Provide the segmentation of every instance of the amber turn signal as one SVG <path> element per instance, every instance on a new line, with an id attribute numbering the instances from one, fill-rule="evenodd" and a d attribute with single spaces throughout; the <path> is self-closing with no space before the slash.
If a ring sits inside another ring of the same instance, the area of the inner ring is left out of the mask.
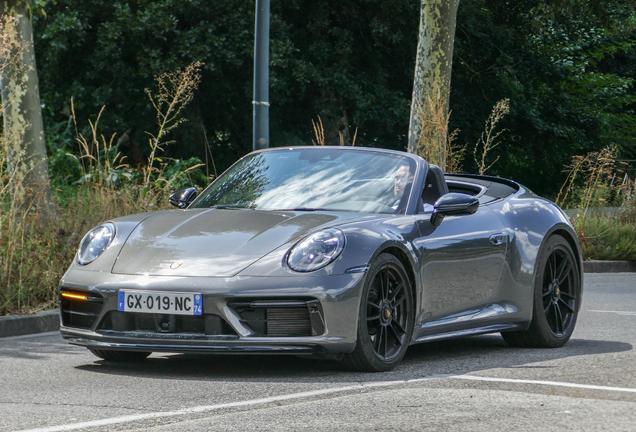
<path id="1" fill-rule="evenodd" d="M 62 292 L 61 295 L 63 297 L 76 300 L 84 300 L 84 302 L 87 298 L 87 296 L 85 295 L 77 294 L 66 292 Z"/>

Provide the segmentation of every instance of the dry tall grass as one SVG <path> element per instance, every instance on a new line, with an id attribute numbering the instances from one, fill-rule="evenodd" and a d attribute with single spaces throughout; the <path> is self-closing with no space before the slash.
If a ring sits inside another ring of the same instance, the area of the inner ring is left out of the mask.
<path id="1" fill-rule="evenodd" d="M 509 99 L 506 98 L 497 102 L 485 123 L 485 128 L 474 148 L 473 156 L 478 168 L 478 172 L 481 176 L 499 160 L 499 156 L 492 162 L 489 165 L 486 160 L 489 153 L 500 144 L 497 140 L 506 129 L 496 131 L 497 123 L 503 119 L 503 117 L 509 113 Z"/>
<path id="2" fill-rule="evenodd" d="M 572 221 L 580 240 L 585 259 L 621 259 L 636 260 L 636 198 L 633 193 L 635 183 L 616 159 L 618 153 L 616 147 L 611 146 L 596 152 L 591 152 L 584 156 L 573 156 L 572 164 L 567 167 L 568 176 L 556 199 L 558 205 L 571 208 L 573 212 Z M 614 207 L 613 214 L 607 212 L 606 207 Z"/>
<path id="3" fill-rule="evenodd" d="M 147 132 L 149 136 L 150 155 L 145 169 L 143 185 L 148 186 L 154 173 L 161 177 L 161 170 L 155 166 L 155 162 L 162 162 L 157 154 L 164 151 L 165 147 L 175 141 L 164 139 L 168 134 L 186 120 L 180 115 L 183 109 L 192 99 L 200 81 L 200 70 L 204 63 L 197 61 L 184 69 L 174 72 L 167 72 L 155 78 L 158 93 L 153 94 L 149 89 L 145 90 L 156 112 L 158 131 L 154 134 Z"/>
<path id="4" fill-rule="evenodd" d="M 448 172 L 447 161 L 453 140 L 456 134 L 455 132 L 449 133 L 448 128 L 450 116 L 450 112 L 446 115 L 446 100 L 443 95 L 447 94 L 441 86 L 433 86 L 428 92 L 423 105 L 421 103 L 417 108 L 418 118 L 420 126 L 419 135 L 417 142 L 416 154 L 420 155 L 430 163 L 440 166 L 446 172 Z"/>
<path id="5" fill-rule="evenodd" d="M 94 122 L 89 122 L 91 134 L 87 137 L 77 133 L 80 156 L 76 157 L 81 163 L 83 171 L 82 182 L 78 185 L 77 194 L 68 199 L 68 204 L 59 210 L 57 219 L 41 223 L 36 216 L 27 212 L 17 213 L 12 205 L 9 181 L 19 180 L 10 176 L 7 170 L 7 154 L 5 145 L 0 146 L 0 315 L 29 312 L 56 306 L 58 282 L 73 258 L 80 240 L 89 229 L 103 221 L 130 214 L 167 208 L 167 198 L 175 178 L 164 178 L 165 161 L 158 155 L 170 141 L 165 139 L 166 135 L 183 121 L 180 115 L 183 108 L 191 99 L 199 79 L 198 71 L 200 64 L 195 64 L 182 71 L 163 75 L 157 79 L 158 89 L 156 96 L 148 92 L 153 105 L 157 111 L 158 131 L 150 136 L 151 153 L 141 183 L 137 184 L 132 181 L 133 171 L 117 151 L 114 134 L 108 138 L 99 132 L 100 113 Z M 201 165 L 196 165 L 185 170 L 185 174 Z"/>
<path id="6" fill-rule="evenodd" d="M 43 300 L 37 289 L 37 284 L 47 279 L 50 271 L 47 262 L 54 257 L 55 252 L 45 247 L 50 244 L 51 234 L 41 227 L 38 219 L 29 209 L 21 208 L 16 196 L 16 191 L 25 192 L 25 177 L 27 173 L 17 169 L 10 170 L 9 166 L 17 167 L 19 161 L 24 161 L 25 154 L 16 143 L 22 142 L 24 133 L 29 126 L 25 125 L 24 131 L 13 128 L 4 129 L 0 139 L 0 315 L 5 310 L 7 304 L 12 304 L 19 308 L 25 307 L 25 299 L 36 297 L 38 301 Z M 15 18 L 4 16 L 0 18 L 0 76 L 12 72 L 16 77 L 15 69 L 20 67 L 18 61 L 26 46 L 17 40 L 15 28 L 17 22 Z M 4 91 L 0 111 L 0 116 L 4 120 L 5 111 L 15 100 L 16 95 Z M 29 257 L 35 253 L 43 265 L 37 268 L 32 266 Z M 33 242 L 33 237 L 38 237 L 40 242 Z M 30 281 L 35 281 L 35 287 Z"/>
<path id="7" fill-rule="evenodd" d="M 557 196 L 556 203 L 562 206 L 574 204 L 582 209 L 582 217 L 584 217 L 590 207 L 606 207 L 612 195 L 617 193 L 630 194 L 628 178 L 625 173 L 617 170 L 617 148 L 612 145 L 597 152 L 591 152 L 584 156 L 573 156 L 572 164 L 566 167 L 568 175 Z M 612 179 L 615 173 L 622 175 L 625 180 L 618 189 L 613 183 Z"/>
<path id="8" fill-rule="evenodd" d="M 319 121 L 315 122 L 313 119 L 311 120 L 314 132 L 315 139 L 312 139 L 312 144 L 315 146 L 326 146 L 325 137 L 325 132 L 323 123 L 321 117 L 317 116 Z M 339 145 L 344 146 L 349 145 L 346 141 L 343 133 L 339 131 Z M 352 139 L 351 146 L 355 146 L 356 138 L 357 138 L 358 128 L 356 128 L 354 135 Z"/>
<path id="9" fill-rule="evenodd" d="M 423 104 L 419 105 L 417 111 L 420 125 L 417 143 L 416 154 L 420 155 L 430 163 L 437 165 L 446 173 L 456 173 L 462 171 L 462 164 L 466 149 L 466 145 L 460 145 L 455 142 L 459 130 L 449 131 L 449 123 L 451 112 L 447 113 L 445 96 L 447 93 L 441 85 L 433 85 L 429 90 Z"/>

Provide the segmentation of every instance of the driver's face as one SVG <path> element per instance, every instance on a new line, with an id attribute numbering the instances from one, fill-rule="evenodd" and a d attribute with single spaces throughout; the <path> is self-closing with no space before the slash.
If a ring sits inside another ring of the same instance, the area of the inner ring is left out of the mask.
<path id="1" fill-rule="evenodd" d="M 394 196 L 400 198 L 403 194 L 410 175 L 410 167 L 406 165 L 401 165 L 398 169 L 396 173 L 394 189 Z"/>

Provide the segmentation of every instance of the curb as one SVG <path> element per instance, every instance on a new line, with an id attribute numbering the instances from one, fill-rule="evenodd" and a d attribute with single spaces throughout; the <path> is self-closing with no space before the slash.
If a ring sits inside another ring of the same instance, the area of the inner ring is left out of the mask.
<path id="1" fill-rule="evenodd" d="M 636 262 L 630 261 L 611 261 L 593 260 L 584 261 L 584 273 L 608 273 L 631 272 L 636 272 Z"/>
<path id="2" fill-rule="evenodd" d="M 13 315 L 0 317 L 0 338 L 12 336 L 16 336 L 47 332 L 59 330 L 60 324 L 60 314 L 59 309 L 42 312 L 36 314 L 28 315 Z"/>

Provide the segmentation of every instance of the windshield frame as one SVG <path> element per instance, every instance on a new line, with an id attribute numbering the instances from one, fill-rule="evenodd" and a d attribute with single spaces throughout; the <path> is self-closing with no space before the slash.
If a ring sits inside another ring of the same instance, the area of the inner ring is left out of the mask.
<path id="1" fill-rule="evenodd" d="M 215 186 L 217 182 L 224 182 L 228 172 L 245 159 L 266 152 L 281 152 L 293 150 L 311 151 L 330 150 L 336 150 L 350 152 L 381 153 L 387 155 L 393 155 L 397 157 L 411 159 L 415 165 L 415 171 L 405 211 L 395 215 L 396 216 L 412 215 L 417 213 L 417 208 L 420 197 L 428 169 L 428 163 L 422 158 L 414 154 L 402 151 L 377 148 L 359 147 L 325 146 L 295 146 L 291 147 L 278 147 L 258 150 L 247 154 L 239 159 L 207 186 L 187 208 L 199 208 L 195 206 L 206 196 L 206 192 L 211 188 Z M 305 210 L 307 211 L 320 211 L 331 212 L 348 210 L 327 210 L 323 209 L 313 210 Z M 281 211 L 277 209 L 269 209 L 263 208 L 258 211 Z M 392 215 L 385 213 L 377 213 L 375 214 L 386 216 Z M 298 211 L 305 211 L 300 209 Z"/>

